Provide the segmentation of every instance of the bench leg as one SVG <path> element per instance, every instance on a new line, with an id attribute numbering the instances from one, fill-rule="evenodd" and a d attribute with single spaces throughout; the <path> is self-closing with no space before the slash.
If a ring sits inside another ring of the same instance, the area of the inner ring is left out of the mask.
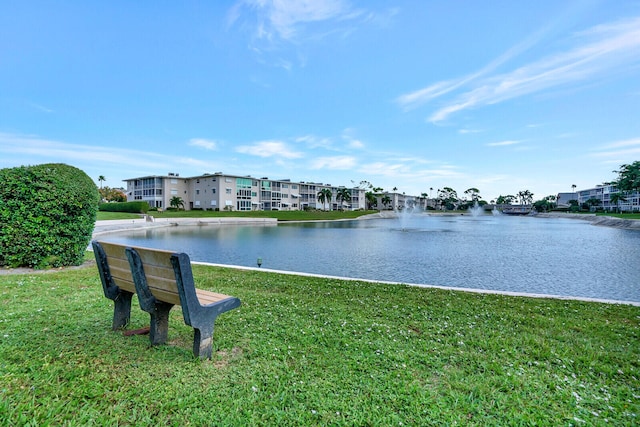
<path id="1" fill-rule="evenodd" d="M 213 329 L 213 323 L 210 328 L 194 328 L 194 333 L 193 352 L 195 356 L 204 359 L 211 359 L 212 353 Z"/>
<path id="2" fill-rule="evenodd" d="M 128 324 L 130 320 L 131 304 L 133 294 L 129 292 L 124 291 L 120 291 L 116 298 L 114 300 L 114 313 L 112 326 L 112 330 L 116 330 L 120 328 L 124 327 Z"/>
<path id="3" fill-rule="evenodd" d="M 156 345 L 163 344 L 167 341 L 168 333 L 168 329 L 169 313 L 174 304 L 170 304 L 161 302 L 156 302 L 154 309 L 150 313 L 151 317 L 150 326 L 150 337 L 151 345 Z"/>

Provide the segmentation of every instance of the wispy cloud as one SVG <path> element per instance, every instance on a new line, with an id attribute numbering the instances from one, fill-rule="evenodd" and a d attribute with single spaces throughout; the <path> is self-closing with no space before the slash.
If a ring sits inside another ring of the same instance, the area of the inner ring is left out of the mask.
<path id="1" fill-rule="evenodd" d="M 230 10 L 227 17 L 227 25 L 233 25 L 244 18 L 255 18 L 253 29 L 255 38 L 272 42 L 280 40 L 287 41 L 292 41 L 300 36 L 306 25 L 322 21 L 342 22 L 356 18 L 364 14 L 362 10 L 355 9 L 345 0 L 304 0 L 288 1 L 266 0 L 242 0 L 234 5 Z"/>
<path id="2" fill-rule="evenodd" d="M 189 145 L 192 146 L 198 147 L 213 151 L 217 150 L 218 148 L 219 143 L 216 141 L 206 139 L 198 138 L 194 138 L 189 141 Z"/>
<path id="3" fill-rule="evenodd" d="M 365 143 L 359 139 L 353 136 L 355 131 L 351 128 L 345 128 L 342 133 L 342 138 L 347 144 L 347 148 L 354 149 L 362 149 L 365 147 Z"/>
<path id="4" fill-rule="evenodd" d="M 357 162 L 355 158 L 350 156 L 334 156 L 330 157 L 322 157 L 315 159 L 311 162 L 311 168 L 315 169 L 347 170 L 352 169 L 356 166 Z"/>
<path id="5" fill-rule="evenodd" d="M 436 123 L 444 120 L 456 112 L 502 102 L 514 98 L 546 90 L 554 87 L 571 85 L 591 79 L 606 79 L 614 69 L 617 73 L 627 67 L 637 66 L 640 61 L 640 16 L 597 26 L 573 36 L 571 40 L 576 45 L 572 49 L 545 57 L 506 73 L 490 75 L 497 67 L 534 44 L 541 36 L 535 36 L 512 49 L 479 71 L 461 79 L 436 83 L 418 91 L 397 97 L 397 102 L 404 109 L 414 108 L 437 97 L 442 97 L 450 93 L 455 94 L 454 98 L 445 101 L 445 105 L 431 114 L 427 120 Z"/>
<path id="6" fill-rule="evenodd" d="M 49 114 L 54 112 L 54 110 L 44 106 L 40 104 L 34 103 L 29 103 L 29 105 L 39 111 Z"/>
<path id="7" fill-rule="evenodd" d="M 483 132 L 481 130 L 477 129 L 461 129 L 457 131 L 459 132 L 457 133 L 462 134 L 471 134 Z"/>
<path id="8" fill-rule="evenodd" d="M 305 144 L 306 147 L 312 149 L 321 148 L 329 150 L 332 150 L 333 148 L 332 140 L 329 138 L 321 137 L 314 135 L 310 134 L 299 137 L 294 138 L 294 142 Z"/>
<path id="9" fill-rule="evenodd" d="M 411 110 L 431 100 L 447 94 L 472 82 L 493 71 L 516 56 L 532 47 L 542 39 L 547 29 L 541 29 L 520 43 L 511 48 L 507 51 L 481 69 L 471 74 L 458 79 L 454 79 L 438 82 L 427 87 L 410 93 L 399 96 L 395 101 L 405 110 Z M 450 108 L 451 112 L 457 111 L 457 109 Z"/>
<path id="10" fill-rule="evenodd" d="M 51 162 L 78 163 L 84 165 L 98 166 L 103 168 L 128 166 L 140 170 L 149 170 L 154 171 L 173 168 L 181 165 L 202 168 L 210 167 L 210 163 L 197 159 L 180 156 L 173 156 L 157 154 L 153 152 L 109 147 L 75 144 L 46 139 L 33 135 L 23 135 L 4 133 L 0 133 L 0 158 L 30 158 L 29 164 Z"/>
<path id="11" fill-rule="evenodd" d="M 516 145 L 514 144 L 519 144 L 523 141 L 513 140 L 504 140 L 506 141 L 494 142 L 485 144 L 490 147 L 507 146 Z"/>
<path id="12" fill-rule="evenodd" d="M 238 146 L 236 149 L 237 152 L 244 154 L 252 155 L 266 158 L 267 157 L 277 157 L 289 159 L 299 158 L 303 157 L 303 153 L 291 150 L 287 145 L 287 144 L 281 141 L 261 141 L 253 144 Z"/>
<path id="13" fill-rule="evenodd" d="M 592 157 L 609 158 L 615 158 L 617 162 L 622 163 L 634 160 L 636 157 L 640 156 L 640 138 L 633 138 L 631 139 L 623 140 L 611 142 L 603 145 L 594 150 L 593 149 Z"/>

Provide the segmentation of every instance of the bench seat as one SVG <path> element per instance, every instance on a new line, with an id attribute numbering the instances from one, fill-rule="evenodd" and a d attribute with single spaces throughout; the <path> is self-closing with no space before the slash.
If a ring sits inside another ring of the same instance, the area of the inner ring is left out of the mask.
<path id="1" fill-rule="evenodd" d="M 137 294 L 141 308 L 151 314 L 150 337 L 152 345 L 166 343 L 168 328 L 168 315 L 171 308 L 176 305 L 181 305 L 185 323 L 194 328 L 194 354 L 198 357 L 211 358 L 213 329 L 215 320 L 219 314 L 240 306 L 240 300 L 234 297 L 210 291 L 195 288 L 190 261 L 187 254 L 161 250 L 129 246 L 105 242 L 92 241 L 105 296 L 114 301 L 114 315 L 112 327 L 115 330 L 129 324 L 131 301 L 133 294 Z"/>

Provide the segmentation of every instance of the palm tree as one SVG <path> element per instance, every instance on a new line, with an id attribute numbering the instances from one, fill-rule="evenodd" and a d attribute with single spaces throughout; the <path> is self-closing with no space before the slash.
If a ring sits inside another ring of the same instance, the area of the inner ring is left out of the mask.
<path id="1" fill-rule="evenodd" d="M 178 196 L 175 196 L 170 199 L 170 206 L 175 208 L 178 209 L 182 206 L 184 209 L 184 202 L 182 198 Z"/>
<path id="2" fill-rule="evenodd" d="M 102 182 L 103 182 L 107 179 L 102 175 L 100 175 L 98 179 L 98 180 L 100 183 L 100 188 L 102 188 Z"/>
<path id="3" fill-rule="evenodd" d="M 377 199 L 375 194 L 371 191 L 366 191 L 365 196 L 367 204 L 367 209 L 371 209 L 373 207 L 377 205 Z"/>
<path id="4" fill-rule="evenodd" d="M 616 209 L 619 213 L 620 209 L 619 206 L 620 202 L 622 202 L 627 201 L 627 200 L 623 194 L 618 192 L 619 193 L 615 193 L 610 196 L 610 204 L 616 205 Z"/>
<path id="5" fill-rule="evenodd" d="M 336 197 L 336 201 L 339 205 L 340 201 L 347 202 L 351 201 L 351 191 L 346 188 L 340 188 L 337 190 Z M 340 205 L 340 209 L 341 211 L 342 209 L 342 205 Z"/>
<path id="6" fill-rule="evenodd" d="M 391 203 L 391 197 L 390 199 L 389 195 L 384 195 L 381 200 L 382 203 L 385 207 Z"/>
<path id="7" fill-rule="evenodd" d="M 332 193 L 330 189 L 328 188 L 324 188 L 317 192 L 317 199 L 322 203 L 324 208 L 325 203 L 330 204 L 332 199 Z"/>

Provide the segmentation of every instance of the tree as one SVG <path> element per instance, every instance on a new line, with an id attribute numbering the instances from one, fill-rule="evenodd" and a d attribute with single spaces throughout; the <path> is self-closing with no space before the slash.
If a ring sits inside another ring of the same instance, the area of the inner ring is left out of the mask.
<path id="1" fill-rule="evenodd" d="M 347 202 L 351 201 L 351 193 L 349 189 L 343 187 L 338 189 L 336 195 L 336 201 L 340 206 L 341 211 L 342 209 L 342 205 L 340 205 L 341 200 L 342 201 Z"/>
<path id="2" fill-rule="evenodd" d="M 533 203 L 533 209 L 537 212 L 546 212 L 551 209 L 552 205 L 546 198 L 545 199 L 539 200 Z"/>
<path id="3" fill-rule="evenodd" d="M 182 198 L 178 196 L 175 196 L 170 199 L 170 206 L 175 208 L 178 209 L 181 207 L 184 208 L 184 202 Z"/>
<path id="4" fill-rule="evenodd" d="M 365 194 L 365 197 L 367 205 L 367 209 L 371 209 L 376 206 L 377 206 L 377 199 L 375 194 L 371 191 L 367 191 Z"/>
<path id="5" fill-rule="evenodd" d="M 533 193 L 532 193 L 528 190 L 524 190 L 517 193 L 520 200 L 520 204 L 531 204 L 533 200 Z"/>
<path id="6" fill-rule="evenodd" d="M 384 195 L 381 200 L 381 203 L 386 207 L 391 203 L 391 199 L 388 195 Z"/>
<path id="7" fill-rule="evenodd" d="M 102 183 L 107 179 L 102 175 L 100 175 L 98 179 L 98 180 L 100 183 L 100 188 L 102 188 Z"/>
<path id="8" fill-rule="evenodd" d="M 509 205 L 513 203 L 516 199 L 517 198 L 513 195 L 509 195 L 505 196 L 500 195 L 496 200 L 496 204 L 500 205 L 504 204 L 508 204 Z"/>
<path id="9" fill-rule="evenodd" d="M 594 208 L 601 205 L 602 203 L 603 202 L 599 199 L 593 197 L 584 202 L 583 207 L 584 208 L 590 210 L 594 210 L 591 208 Z"/>
<path id="10" fill-rule="evenodd" d="M 619 171 L 613 171 L 618 173 L 618 179 L 614 183 L 618 190 L 620 190 L 625 195 L 635 192 L 640 192 L 640 161 L 634 161 L 634 163 L 621 165 Z"/>
<path id="11" fill-rule="evenodd" d="M 117 189 L 113 189 L 108 186 L 102 187 L 98 190 L 100 194 L 102 200 L 106 202 L 126 202 L 126 195 L 121 191 Z"/>
<path id="12" fill-rule="evenodd" d="M 328 188 L 324 188 L 320 190 L 319 190 L 317 194 L 317 199 L 322 203 L 324 208 L 325 203 L 330 204 L 332 199 L 332 193 L 330 189 Z"/>
<path id="13" fill-rule="evenodd" d="M 481 197 L 479 196 L 480 190 L 479 190 L 476 188 L 470 188 L 463 192 L 471 197 L 471 201 L 474 202 L 478 201 Z"/>
<path id="14" fill-rule="evenodd" d="M 627 200 L 623 194 L 619 192 L 615 193 L 610 196 L 610 202 L 611 204 L 616 206 L 616 211 L 619 212 L 620 210 L 619 206 L 620 202 L 622 202 L 627 201 Z"/>
<path id="15" fill-rule="evenodd" d="M 438 195 L 439 203 L 447 209 L 451 210 L 455 209 L 458 203 L 458 199 L 457 192 L 453 189 L 449 187 L 445 187 L 438 190 Z"/>

